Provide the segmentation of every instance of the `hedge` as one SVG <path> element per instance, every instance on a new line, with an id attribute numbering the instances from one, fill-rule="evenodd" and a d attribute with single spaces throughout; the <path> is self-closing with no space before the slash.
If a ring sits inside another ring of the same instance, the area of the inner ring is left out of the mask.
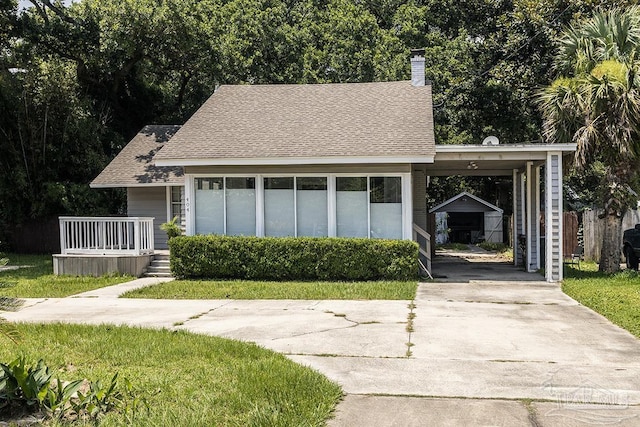
<path id="1" fill-rule="evenodd" d="M 180 236 L 169 239 L 171 272 L 178 278 L 218 278 L 264 280 L 403 280 L 416 279 L 418 272 L 418 245 L 413 241 L 351 238 L 290 238 L 200 235 L 196 236 Z"/>

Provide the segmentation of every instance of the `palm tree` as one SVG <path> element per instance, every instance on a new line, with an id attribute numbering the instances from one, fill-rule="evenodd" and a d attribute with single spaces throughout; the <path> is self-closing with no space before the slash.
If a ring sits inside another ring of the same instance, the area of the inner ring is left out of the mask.
<path id="1" fill-rule="evenodd" d="M 3 335 L 15 342 L 18 337 L 18 333 L 15 327 L 8 322 L 4 317 L 0 317 L 0 335 Z M 13 311 L 19 308 L 22 304 L 22 300 L 10 297 L 0 296 L 0 311 Z M 5 266 L 8 262 L 8 258 L 0 258 L 0 266 Z M 12 284 L 0 281 L 0 288 L 11 286 Z"/>
<path id="2" fill-rule="evenodd" d="M 540 93 L 539 104 L 543 117 L 543 135 L 548 142 L 577 142 L 575 165 L 580 168 L 598 160 L 605 166 L 600 187 L 601 201 L 604 210 L 605 225 L 599 270 L 610 273 L 620 270 L 621 248 L 620 235 L 623 216 L 627 209 L 633 206 L 637 197 L 630 184 L 638 178 L 638 167 L 640 154 L 640 7 L 635 6 L 624 9 L 618 8 L 607 11 L 598 11 L 589 19 L 582 21 L 566 30 L 559 40 L 560 48 L 553 64 L 560 77 Z"/>

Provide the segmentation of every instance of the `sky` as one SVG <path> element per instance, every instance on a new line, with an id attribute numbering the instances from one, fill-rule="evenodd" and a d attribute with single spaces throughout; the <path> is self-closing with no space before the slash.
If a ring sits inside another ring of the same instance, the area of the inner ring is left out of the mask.
<path id="1" fill-rule="evenodd" d="M 32 5 L 32 3 L 28 0 L 19 0 L 18 3 L 18 8 L 21 10 L 25 8 L 33 6 Z M 77 0 L 64 0 L 63 3 L 67 5 L 74 1 L 79 1 Z"/>

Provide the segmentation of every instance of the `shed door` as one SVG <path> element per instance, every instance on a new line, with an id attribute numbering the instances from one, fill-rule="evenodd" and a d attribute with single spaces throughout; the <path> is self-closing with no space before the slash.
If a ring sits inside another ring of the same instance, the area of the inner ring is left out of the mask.
<path id="1" fill-rule="evenodd" d="M 485 234 L 485 242 L 502 243 L 503 241 L 503 217 L 502 213 L 493 211 L 495 212 L 485 212 L 484 218 Z"/>

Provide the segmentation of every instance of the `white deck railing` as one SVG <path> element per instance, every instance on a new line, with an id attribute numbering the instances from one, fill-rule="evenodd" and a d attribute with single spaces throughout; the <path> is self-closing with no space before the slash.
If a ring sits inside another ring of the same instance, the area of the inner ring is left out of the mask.
<path id="1" fill-rule="evenodd" d="M 428 276 L 433 279 L 431 272 L 432 271 L 431 248 L 431 237 L 429 233 L 416 224 L 414 222 L 413 227 L 413 240 L 417 242 L 419 246 L 419 254 L 423 256 L 426 262 L 423 263 L 422 260 L 419 260 L 421 267 Z"/>
<path id="2" fill-rule="evenodd" d="M 61 254 L 110 254 L 137 255 L 154 254 L 154 239 L 153 218 L 147 217 L 60 217 L 60 236 Z"/>

